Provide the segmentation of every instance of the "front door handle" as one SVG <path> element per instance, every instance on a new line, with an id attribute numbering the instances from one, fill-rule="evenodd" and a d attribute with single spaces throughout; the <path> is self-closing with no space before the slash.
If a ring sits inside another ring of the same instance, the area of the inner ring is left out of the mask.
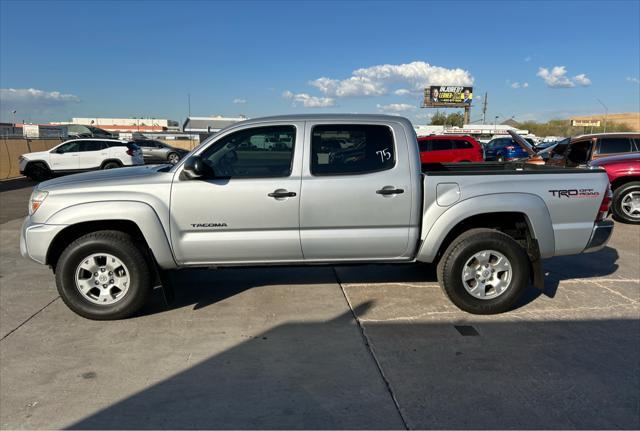
<path id="1" fill-rule="evenodd" d="M 277 199 L 279 199 L 291 197 L 295 197 L 297 193 L 293 192 L 290 192 L 284 189 L 278 189 L 273 192 L 268 194 L 268 196 Z"/>
<path id="2" fill-rule="evenodd" d="M 386 196 L 405 193 L 403 189 L 397 189 L 392 186 L 386 186 L 381 189 L 376 191 L 376 193 L 381 195 Z"/>

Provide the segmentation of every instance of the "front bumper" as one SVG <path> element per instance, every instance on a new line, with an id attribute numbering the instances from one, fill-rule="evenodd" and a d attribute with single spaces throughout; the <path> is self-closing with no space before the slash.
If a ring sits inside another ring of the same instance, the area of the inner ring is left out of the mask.
<path id="1" fill-rule="evenodd" d="M 22 256 L 33 260 L 42 264 L 46 264 L 47 253 L 52 242 L 56 235 L 64 229 L 67 225 L 57 225 L 37 224 L 31 222 L 31 217 L 27 216 L 24 221 L 21 229 L 20 246 L 20 251 Z"/>
<path id="2" fill-rule="evenodd" d="M 582 253 L 587 253 L 594 252 L 598 251 L 605 247 L 609 240 L 613 232 L 614 222 L 610 220 L 603 220 L 595 223 L 588 244 Z"/>

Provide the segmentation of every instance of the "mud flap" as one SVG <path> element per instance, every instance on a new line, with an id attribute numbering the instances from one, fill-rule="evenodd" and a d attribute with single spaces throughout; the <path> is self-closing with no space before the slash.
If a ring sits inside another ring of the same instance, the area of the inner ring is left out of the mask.
<path id="1" fill-rule="evenodd" d="M 535 260 L 531 261 L 532 275 L 531 273 L 533 285 L 540 290 L 543 291 L 545 286 L 544 276 L 545 276 L 542 262 L 539 258 Z"/>
<path id="2" fill-rule="evenodd" d="M 166 305 L 169 306 L 174 302 L 175 298 L 174 290 L 172 280 L 172 271 L 160 270 L 159 275 L 161 283 L 161 288 Z"/>

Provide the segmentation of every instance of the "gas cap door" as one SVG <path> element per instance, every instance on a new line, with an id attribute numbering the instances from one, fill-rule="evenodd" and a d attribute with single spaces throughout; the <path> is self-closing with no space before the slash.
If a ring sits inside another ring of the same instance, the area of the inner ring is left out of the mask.
<path id="1" fill-rule="evenodd" d="M 461 194 L 460 189 L 458 183 L 438 183 L 436 190 L 436 201 L 438 206 L 445 207 L 450 206 L 460 200 Z"/>

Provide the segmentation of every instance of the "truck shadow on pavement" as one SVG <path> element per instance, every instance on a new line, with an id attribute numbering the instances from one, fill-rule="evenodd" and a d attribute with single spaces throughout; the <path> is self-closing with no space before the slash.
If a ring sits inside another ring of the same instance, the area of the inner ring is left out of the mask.
<path id="1" fill-rule="evenodd" d="M 189 348 L 179 343 L 171 355 L 188 355 L 194 348 L 205 357 L 194 365 L 106 407 L 69 426 L 73 429 L 403 429 L 405 422 L 410 429 L 576 429 L 639 428 L 638 358 L 640 354 L 640 327 L 637 319 L 549 321 L 495 321 L 471 319 L 464 324 L 475 327 L 476 336 L 462 336 L 451 322 L 415 323 L 365 322 L 366 346 L 351 313 L 348 311 L 332 319 L 315 322 L 288 322 L 245 340 L 235 334 L 236 345 L 206 359 L 206 351 L 219 335 L 214 332 L 198 346 Z M 373 359 L 372 350 L 403 413 L 401 417 Z M 356 315 L 366 317 L 370 304 L 365 302 L 354 309 Z M 115 380 L 128 379 L 129 367 L 123 367 Z M 103 384 L 118 387 L 118 381 L 110 381 Z M 153 352 L 142 354 L 147 361 Z M 156 343 L 164 342 L 161 335 Z"/>
<path id="2" fill-rule="evenodd" d="M 193 305 L 194 310 L 201 309 L 252 288 L 260 287 L 254 281 L 268 276 L 269 284 L 302 285 L 324 283 L 363 284 L 374 285 L 380 283 L 427 283 L 425 289 L 436 288 L 437 280 L 435 265 L 419 263 L 411 264 L 392 264 L 362 265 L 327 267 L 276 267 L 224 268 L 216 270 L 196 269 L 187 269 L 176 272 L 172 277 L 175 294 L 175 301 L 167 306 L 159 289 L 155 291 L 151 302 L 141 311 L 141 315 L 155 314 L 170 309 L 175 309 Z M 561 281 L 576 278 L 585 279 L 610 275 L 618 269 L 618 253 L 614 248 L 607 247 L 596 253 L 556 257 L 544 261 L 545 275 L 545 287 L 542 291 L 531 285 L 514 309 L 520 308 L 534 301 L 542 294 L 553 299 Z M 254 277 L 257 272 L 261 277 Z"/>

